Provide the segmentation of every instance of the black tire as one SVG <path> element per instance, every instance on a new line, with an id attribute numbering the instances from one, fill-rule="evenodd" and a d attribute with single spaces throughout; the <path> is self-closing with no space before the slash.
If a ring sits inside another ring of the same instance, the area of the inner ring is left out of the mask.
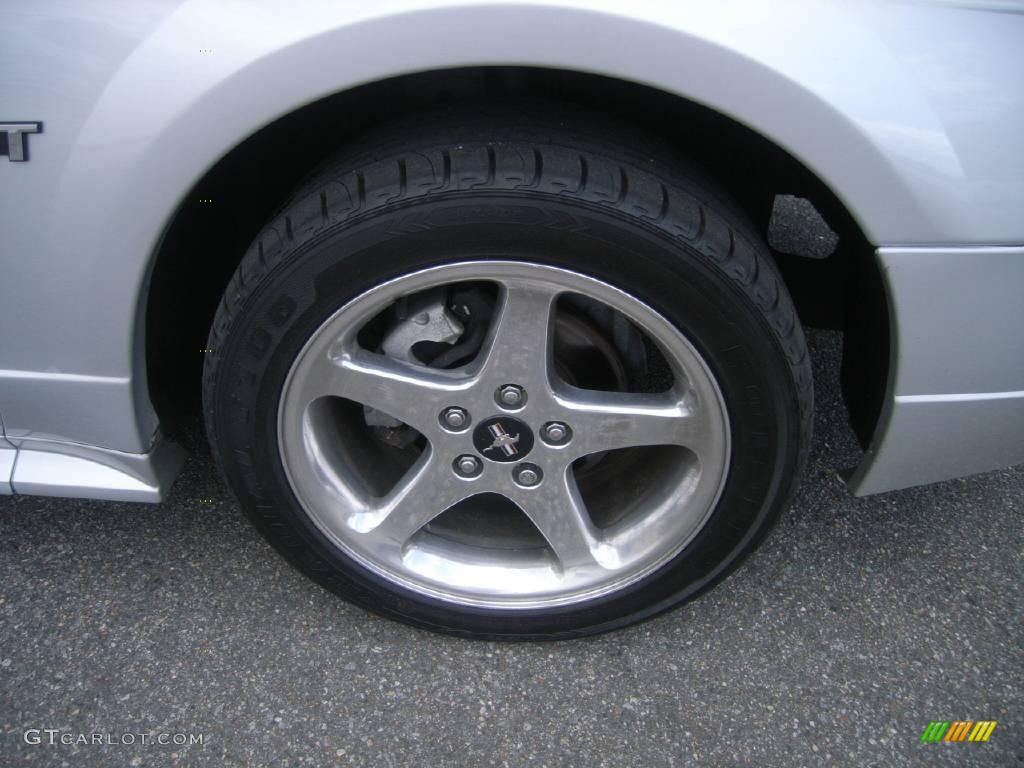
<path id="1" fill-rule="evenodd" d="M 345 154 L 325 165 L 289 201 L 251 244 L 225 293 L 210 333 L 204 378 L 204 412 L 214 456 L 251 521 L 280 552 L 315 581 L 371 611 L 429 629 L 479 638 L 556 639 L 599 633 L 641 621 L 687 601 L 720 580 L 759 544 L 792 494 L 809 444 L 812 409 L 811 371 L 804 336 L 791 301 L 764 244 L 728 197 L 665 147 L 637 153 L 635 134 L 617 134 L 589 116 L 573 116 L 570 128 L 544 127 L 531 119 L 508 116 L 454 119 L 442 126 L 399 129 L 373 147 Z M 343 304 L 385 280 L 469 254 L 476 258 L 526 258 L 575 270 L 624 289 L 658 311 L 687 336 L 707 362 L 724 397 L 731 425 L 731 458 L 727 479 L 713 514 L 698 535 L 666 566 L 618 592 L 560 609 L 503 611 L 465 607 L 433 599 L 388 582 L 344 554 L 313 524 L 293 494 L 278 454 L 276 418 L 279 396 L 292 362 L 314 329 Z"/>

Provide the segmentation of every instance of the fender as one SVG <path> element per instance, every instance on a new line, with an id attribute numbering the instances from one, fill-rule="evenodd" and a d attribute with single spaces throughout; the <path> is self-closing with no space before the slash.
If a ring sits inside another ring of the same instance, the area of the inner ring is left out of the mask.
<path id="1" fill-rule="evenodd" d="M 142 2 L 110 11 L 79 2 L 84 20 L 43 36 L 61 52 L 56 63 L 77 69 L 64 90 L 35 88 L 55 48 L 33 49 L 49 19 L 27 0 L 19 0 L 6 13 L 13 45 L 2 56 L 5 68 L 24 77 L 6 77 L 4 109 L 45 120 L 48 132 L 33 137 L 33 161 L 0 168 L 5 204 L 0 211 L 0 229 L 12 234 L 23 297 L 0 292 L 0 318 L 9 370 L 0 372 L 0 404 L 8 418 L 8 440 L 70 441 L 134 454 L 150 450 L 157 426 L 146 388 L 143 354 L 145 289 L 160 237 L 192 184 L 233 147 L 275 119 L 324 96 L 388 77 L 446 67 L 525 64 L 590 72 L 642 83 L 696 101 L 750 126 L 797 157 L 833 190 L 875 245 L 1024 242 L 1024 157 L 979 155 L 1024 122 L 1024 107 L 1014 75 L 1024 69 L 1024 47 L 1015 46 L 1016 61 L 996 60 L 1008 47 L 945 65 L 964 71 L 954 93 L 939 94 L 927 70 L 945 55 L 924 32 L 932 30 L 955 42 L 973 35 L 1024 37 L 1020 16 L 976 13 L 938 5 L 887 6 L 884 13 L 872 3 L 667 3 L 639 0 L 626 5 L 610 0 L 533 0 L 529 2 L 386 0 L 372 4 L 332 3 Z M 63 275 L 52 275 L 47 254 L 75 253 L 78 257 Z M 791 45 L 793 29 L 810 29 L 799 46 Z M 1001 142 L 1008 151 L 1020 152 L 1020 142 Z M 971 119 L 984 109 L 1000 119 Z M 972 85 L 971 75 L 982 72 L 988 80 Z"/>

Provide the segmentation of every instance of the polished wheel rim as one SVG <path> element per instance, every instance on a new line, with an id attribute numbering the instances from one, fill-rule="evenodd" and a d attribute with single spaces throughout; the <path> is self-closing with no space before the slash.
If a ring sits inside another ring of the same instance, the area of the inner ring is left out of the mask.
<path id="1" fill-rule="evenodd" d="M 314 332 L 296 358 L 283 386 L 278 415 L 278 446 L 289 483 L 304 511 L 329 540 L 376 575 L 418 593 L 458 604 L 495 608 L 534 609 L 575 603 L 612 593 L 649 575 L 677 555 L 708 521 L 726 479 L 729 457 L 729 425 L 722 395 L 701 355 L 675 327 L 640 300 L 599 280 L 560 268 L 523 262 L 461 262 L 411 273 L 362 294 L 336 312 Z M 587 380 L 599 366 L 616 370 L 613 384 L 591 389 Z"/>

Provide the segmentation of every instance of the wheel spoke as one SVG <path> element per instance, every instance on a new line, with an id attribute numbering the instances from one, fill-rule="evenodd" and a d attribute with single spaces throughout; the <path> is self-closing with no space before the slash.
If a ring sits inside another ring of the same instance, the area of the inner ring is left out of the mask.
<path id="1" fill-rule="evenodd" d="M 573 427 L 575 435 L 571 448 L 572 455 L 579 456 L 610 450 L 643 446 L 676 445 L 689 448 L 700 456 L 709 448 L 711 434 L 705 418 L 699 409 L 691 410 L 674 395 L 574 390 L 571 396 L 560 400 L 567 412 L 566 419 Z"/>
<path id="2" fill-rule="evenodd" d="M 578 567 L 589 568 L 598 565 L 604 568 L 613 568 L 617 565 L 615 553 L 611 548 L 601 542 L 598 531 L 592 523 L 571 471 L 567 470 L 558 476 L 548 477 L 540 487 L 519 491 L 513 499 L 540 531 L 554 552 L 564 573 Z"/>
<path id="3" fill-rule="evenodd" d="M 323 360 L 315 375 L 310 375 L 305 384 L 304 395 L 308 400 L 331 395 L 347 398 L 390 415 L 423 432 L 436 422 L 436 411 L 455 393 L 463 391 L 469 386 L 468 380 L 445 371 L 418 366 L 360 350 L 353 353 Z"/>
<path id="4" fill-rule="evenodd" d="M 481 374 L 494 382 L 519 381 L 529 387 L 547 383 L 552 353 L 552 325 L 554 302 L 559 292 L 548 286 L 512 282 L 502 285 L 502 294 L 488 333 L 478 358 L 478 366 Z"/>
<path id="5" fill-rule="evenodd" d="M 428 451 L 412 466 L 394 488 L 369 511 L 355 515 L 349 520 L 349 526 L 361 533 L 370 535 L 381 545 L 401 547 L 424 526 L 444 511 L 472 494 L 472 486 L 454 476 L 449 465 L 439 456 Z"/>

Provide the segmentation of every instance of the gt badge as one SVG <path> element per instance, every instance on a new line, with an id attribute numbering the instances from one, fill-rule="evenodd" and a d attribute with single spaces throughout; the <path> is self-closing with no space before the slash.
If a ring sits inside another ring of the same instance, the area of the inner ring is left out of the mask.
<path id="1" fill-rule="evenodd" d="M 13 122 L 11 123 L 0 123 L 0 154 L 6 154 L 11 162 L 20 162 L 29 160 L 27 134 L 42 133 L 42 122 Z"/>

